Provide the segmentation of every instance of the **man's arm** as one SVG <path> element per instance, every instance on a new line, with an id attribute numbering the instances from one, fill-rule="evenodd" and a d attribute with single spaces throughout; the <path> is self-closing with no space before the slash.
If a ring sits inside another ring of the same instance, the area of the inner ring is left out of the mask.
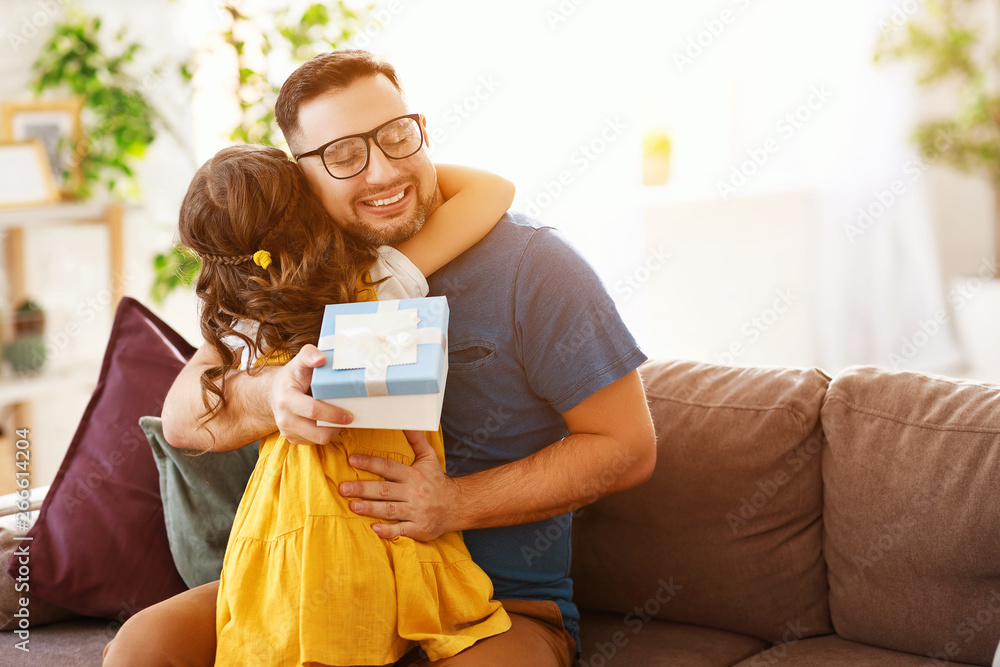
<path id="1" fill-rule="evenodd" d="M 351 464 L 384 477 L 386 481 L 341 483 L 340 493 L 353 499 L 350 506 L 355 513 L 399 521 L 393 524 L 374 524 L 374 528 L 381 537 L 403 535 L 426 542 L 448 531 L 520 524 L 536 521 L 572 511 L 599 498 L 638 485 L 651 477 L 656 461 L 655 435 L 637 370 L 596 392 L 563 415 L 571 435 L 525 458 L 492 469 L 457 478 L 446 477 L 425 438 L 419 432 L 407 432 L 418 458 L 412 467 L 378 457 L 352 455 Z"/>
<path id="2" fill-rule="evenodd" d="M 229 373 L 225 386 L 227 406 L 206 424 L 198 419 L 206 410 L 202 397 L 200 378 L 205 369 L 220 364 L 220 357 L 210 345 L 204 344 L 195 354 L 175 380 L 165 400 L 162 413 L 164 437 L 173 447 L 220 452 L 235 450 L 278 430 L 293 444 L 328 444 L 339 432 L 340 428 L 316 426 L 316 420 L 348 425 L 352 418 L 350 413 L 308 396 L 312 369 L 325 363 L 325 355 L 314 346 L 308 344 L 287 365 L 266 367 L 253 374 L 235 370 Z"/>

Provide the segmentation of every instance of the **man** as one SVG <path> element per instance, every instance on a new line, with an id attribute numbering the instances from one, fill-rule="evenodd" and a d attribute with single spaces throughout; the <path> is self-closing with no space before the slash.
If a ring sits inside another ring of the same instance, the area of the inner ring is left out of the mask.
<path id="1" fill-rule="evenodd" d="M 342 483 L 339 489 L 358 514 L 395 521 L 372 527 L 382 537 L 406 536 L 426 542 L 447 531 L 462 530 L 473 559 L 492 577 L 495 595 L 511 615 L 513 627 L 437 665 L 570 665 L 579 645 L 578 618 L 569 577 L 571 512 L 596 498 L 640 484 L 651 475 L 656 458 L 653 429 L 636 368 L 645 360 L 591 268 L 552 229 L 508 213 L 484 240 L 429 278 L 431 295 L 447 295 L 451 312 L 447 391 L 442 419 L 448 468 L 446 475 L 428 448 L 420 447 L 413 467 L 374 457 L 357 457 L 352 464 L 383 476 L 384 482 Z M 368 160 L 360 173 L 347 177 L 330 164 L 336 157 L 324 148 L 336 139 L 366 133 L 408 113 L 394 69 L 363 51 L 323 54 L 299 68 L 283 86 L 275 108 L 278 122 L 309 183 L 333 219 L 347 231 L 376 245 L 400 243 L 413 235 L 442 200 L 426 148 L 426 121 L 420 116 L 425 142 L 417 153 L 397 160 L 372 135 L 366 138 Z M 317 420 L 349 425 L 350 414 L 308 396 L 311 371 L 325 360 L 317 348 L 308 345 L 285 367 L 269 367 L 255 377 L 235 371 L 227 384 L 228 408 L 208 426 L 201 429 L 196 416 L 204 412 L 199 379 L 203 370 L 217 361 L 208 346 L 199 350 L 174 383 L 163 409 L 165 437 L 178 448 L 233 450 L 279 429 L 293 444 L 328 445 L 340 429 L 315 425 Z M 107 652 L 107 664 L 127 664 L 127 655 L 142 654 L 142 664 L 212 664 L 216 583 L 196 588 L 144 611 L 125 624 Z"/>

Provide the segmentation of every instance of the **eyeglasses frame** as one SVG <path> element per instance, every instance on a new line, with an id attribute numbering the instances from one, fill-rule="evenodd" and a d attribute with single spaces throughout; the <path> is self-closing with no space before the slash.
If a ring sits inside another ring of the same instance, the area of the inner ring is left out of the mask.
<path id="1" fill-rule="evenodd" d="M 369 165 L 372 151 L 370 146 L 369 139 L 373 140 L 375 144 L 387 159 L 398 160 L 408 159 L 417 153 L 426 141 L 422 119 L 422 114 L 414 113 L 396 117 L 389 120 L 368 132 L 343 136 L 328 142 L 313 150 L 294 156 L 296 161 L 306 157 L 316 155 L 320 157 L 325 169 L 330 176 L 338 180 L 345 180 L 356 177 L 364 172 Z M 358 137 L 364 141 L 366 149 L 366 159 L 364 164 L 358 172 L 349 176 L 337 176 L 332 173 L 326 163 L 323 153 L 329 146 L 343 140 Z M 421 136 L 419 146 L 411 153 L 403 157 L 394 157 L 389 155 L 379 142 L 376 135 L 384 127 L 403 118 L 409 118 L 415 121 Z"/>

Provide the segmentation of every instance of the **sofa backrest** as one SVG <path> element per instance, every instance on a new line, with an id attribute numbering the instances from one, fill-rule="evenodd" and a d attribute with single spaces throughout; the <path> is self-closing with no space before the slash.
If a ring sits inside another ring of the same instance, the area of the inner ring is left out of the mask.
<path id="1" fill-rule="evenodd" d="M 583 608 L 622 613 L 624 630 L 650 617 L 735 631 L 774 642 L 832 633 L 828 604 L 827 570 L 822 555 L 822 488 L 820 464 L 824 443 L 818 415 L 830 379 L 817 370 L 769 368 L 733 368 L 689 362 L 648 362 L 641 370 L 658 440 L 658 460 L 653 477 L 644 485 L 603 499 L 582 509 L 574 522 L 573 572 L 576 602 Z"/>
<path id="2" fill-rule="evenodd" d="M 869 367 L 858 367 L 841 372 L 832 382 L 822 410 L 822 420 L 829 442 L 823 454 L 825 554 L 829 569 L 831 613 L 836 632 L 846 639 L 932 657 L 928 664 L 967 663 L 989 665 L 1000 638 L 1000 386 Z"/>

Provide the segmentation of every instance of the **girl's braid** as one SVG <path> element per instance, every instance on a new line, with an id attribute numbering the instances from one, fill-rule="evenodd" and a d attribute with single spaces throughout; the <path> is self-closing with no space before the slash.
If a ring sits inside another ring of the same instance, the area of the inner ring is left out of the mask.
<path id="1" fill-rule="evenodd" d="M 281 218 L 262 239 L 259 245 L 260 250 L 268 251 L 268 246 L 277 238 L 278 234 L 292 218 L 296 210 L 301 194 L 301 185 L 297 177 L 292 182 L 287 205 Z M 208 262 L 230 266 L 236 266 L 249 261 L 254 261 L 254 254 L 236 255 L 219 255 L 207 253 L 200 253 L 202 260 Z"/>
<path id="2" fill-rule="evenodd" d="M 236 266 L 247 261 L 252 261 L 254 255 L 219 255 L 207 253 L 199 253 L 203 261 L 230 266 Z"/>

